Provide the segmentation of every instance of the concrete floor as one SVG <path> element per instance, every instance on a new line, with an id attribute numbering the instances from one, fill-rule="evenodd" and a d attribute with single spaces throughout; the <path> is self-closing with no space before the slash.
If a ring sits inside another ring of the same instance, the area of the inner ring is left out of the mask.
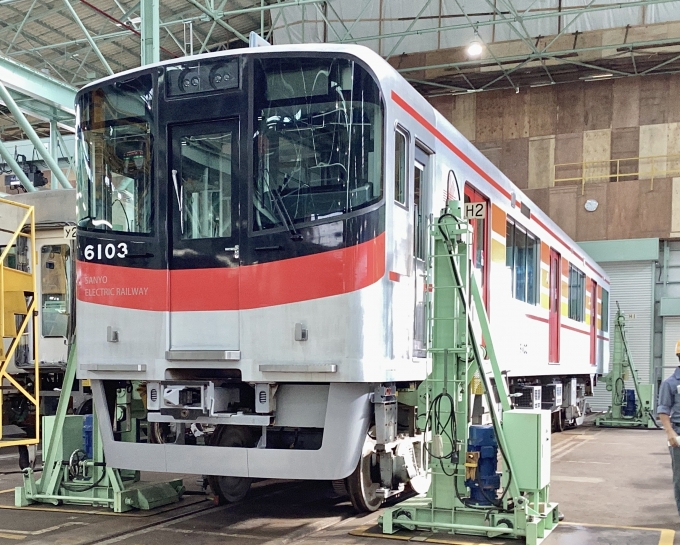
<path id="1" fill-rule="evenodd" d="M 53 507 L 45 505 L 20 509 L 13 508 L 13 487 L 21 483 L 20 475 L 6 473 L 17 469 L 17 460 L 12 451 L 0 452 L 0 544 L 20 541 L 27 544 L 85 545 L 89 544 L 160 545 L 189 542 L 193 545 L 241 544 L 258 545 L 282 544 L 389 545 L 396 542 L 378 537 L 366 537 L 374 532 L 378 514 L 356 517 L 346 500 L 335 498 L 327 483 L 268 481 L 257 482 L 245 503 L 216 507 L 206 496 L 188 495 L 179 504 L 151 512 L 138 512 L 116 515 L 105 510 L 70 506 Z M 680 520 L 673 500 L 670 461 L 663 432 L 656 430 L 606 430 L 585 427 L 553 435 L 553 453 L 551 499 L 558 502 L 566 518 L 545 541 L 543 545 L 680 545 L 680 534 L 676 539 L 675 530 L 680 530 Z M 494 540 L 432 534 L 414 540 L 456 544 L 512 544 L 518 542 L 505 539 Z M 185 484 L 190 491 L 199 492 L 198 476 L 186 475 Z M 145 481 L 168 477 L 160 474 L 144 474 Z M 408 540 L 413 535 L 401 535 Z"/>

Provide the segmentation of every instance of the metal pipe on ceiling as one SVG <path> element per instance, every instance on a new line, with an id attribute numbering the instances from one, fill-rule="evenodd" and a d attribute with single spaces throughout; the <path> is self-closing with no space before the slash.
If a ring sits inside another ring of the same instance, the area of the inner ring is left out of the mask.
<path id="1" fill-rule="evenodd" d="M 56 177 L 62 187 L 71 189 L 72 187 L 59 166 L 57 161 L 45 148 L 42 142 L 34 129 L 30 124 L 3 83 L 0 81 L 0 99 L 10 111 L 19 126 L 27 136 L 36 150 L 45 162 L 50 170 L 52 175 Z"/>
<path id="2" fill-rule="evenodd" d="M 133 33 L 142 38 L 142 34 L 133 27 L 126 23 L 112 16 L 101 9 L 95 6 L 86 0 L 80 0 L 80 2 L 87 6 L 96 12 L 105 17 L 113 22 L 117 25 L 126 29 Z M 179 58 L 179 56 L 170 51 L 163 47 L 159 48 L 167 54 L 174 58 Z"/>

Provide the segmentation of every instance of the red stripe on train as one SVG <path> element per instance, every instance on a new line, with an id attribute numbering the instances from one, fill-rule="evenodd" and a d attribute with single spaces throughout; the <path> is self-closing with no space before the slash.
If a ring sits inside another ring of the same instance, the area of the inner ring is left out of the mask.
<path id="1" fill-rule="evenodd" d="M 295 258 L 235 268 L 188 269 L 170 271 L 122 267 L 79 261 L 77 265 L 77 298 L 81 301 L 124 308 L 158 311 L 198 311 L 251 309 L 309 300 L 356 291 L 375 283 L 385 275 L 385 237 L 384 233 L 370 241 L 346 248 Z"/>

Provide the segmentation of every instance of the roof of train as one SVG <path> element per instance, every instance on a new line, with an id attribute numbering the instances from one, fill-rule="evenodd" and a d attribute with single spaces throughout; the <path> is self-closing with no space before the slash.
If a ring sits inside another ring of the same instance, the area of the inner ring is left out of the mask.
<path id="1" fill-rule="evenodd" d="M 371 49 L 361 45 L 319 44 L 300 44 L 238 49 L 231 51 L 204 54 L 182 59 L 172 59 L 119 73 L 96 81 L 82 88 L 80 93 L 109 81 L 158 66 L 173 65 L 202 60 L 230 56 L 282 53 L 327 52 L 343 53 L 352 55 L 365 62 L 372 70 L 381 82 L 383 93 L 385 83 L 389 83 L 403 95 L 407 102 L 417 110 L 446 140 L 449 148 L 456 147 L 460 158 L 472 160 L 483 179 L 511 201 L 513 195 L 516 202 L 530 206 L 531 218 L 574 255 L 575 260 L 581 261 L 608 283 L 609 279 L 607 273 L 589 256 L 553 221 L 483 154 L 471 143 L 385 60 Z"/>
<path id="2" fill-rule="evenodd" d="M 75 224 L 76 210 L 76 189 L 56 189 L 54 190 L 41 190 L 8 196 L 7 200 L 15 201 L 23 204 L 35 206 L 35 220 L 38 227 L 42 225 L 52 225 Z"/>

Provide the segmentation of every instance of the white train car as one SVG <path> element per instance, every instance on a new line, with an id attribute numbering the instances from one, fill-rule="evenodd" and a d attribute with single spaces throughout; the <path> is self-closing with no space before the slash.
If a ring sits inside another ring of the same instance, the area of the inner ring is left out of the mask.
<path id="1" fill-rule="evenodd" d="M 422 430 L 416 429 L 417 386 L 427 373 L 425 286 L 428 217 L 439 215 L 446 199 L 462 193 L 468 201 L 487 201 L 488 215 L 475 224 L 474 263 L 490 314 L 496 349 L 519 403 L 546 403 L 564 421 L 578 423 L 601 361 L 607 361 L 607 275 L 452 126 L 382 58 L 359 46 L 311 45 L 245 49 L 166 62 L 106 78 L 82 89 L 77 96 L 78 218 L 77 289 L 79 378 L 90 378 L 100 420 L 107 463 L 120 468 L 209 474 L 216 493 L 230 501 L 244 496 L 251 478 L 344 479 L 356 508 L 371 510 L 410 481 L 422 485 Z M 144 418 L 171 433 L 149 434 L 155 445 L 119 423 L 114 415 L 129 414 L 135 392 L 142 392 Z M 376 456 L 375 421 L 396 426 L 397 432 Z M 184 426 L 210 436 L 203 444 L 186 444 L 175 431 Z M 547 395 L 534 402 L 535 389 Z"/>
<path id="2" fill-rule="evenodd" d="M 9 196 L 10 200 L 35 207 L 36 237 L 36 247 L 39 263 L 33 264 L 29 254 L 26 258 L 29 267 L 38 267 L 38 282 L 39 342 L 38 349 L 41 371 L 45 372 L 45 377 L 51 371 L 64 372 L 68 355 L 68 339 L 73 323 L 72 311 L 75 307 L 72 300 L 74 287 L 75 261 L 71 253 L 71 241 L 64 238 L 64 227 L 75 227 L 76 190 L 45 190 Z M 32 367 L 35 358 L 29 351 L 20 350 L 14 361 L 14 370 Z M 25 346 L 31 346 L 33 331 L 28 331 Z"/>

